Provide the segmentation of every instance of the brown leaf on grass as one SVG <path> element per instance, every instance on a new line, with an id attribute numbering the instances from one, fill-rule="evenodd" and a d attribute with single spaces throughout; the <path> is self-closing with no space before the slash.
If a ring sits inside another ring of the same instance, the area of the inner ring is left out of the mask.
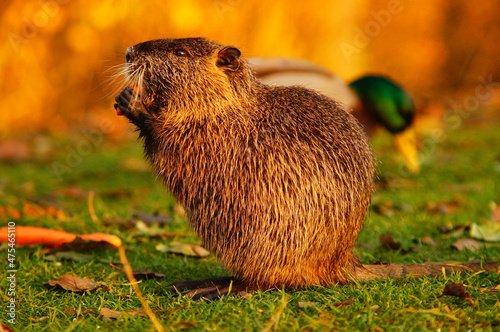
<path id="1" fill-rule="evenodd" d="M 437 297 L 439 298 L 445 296 L 451 296 L 460 297 L 471 300 L 472 302 L 472 298 L 465 290 L 465 285 L 460 283 L 456 283 L 452 282 L 453 283 L 448 283 L 443 290 L 442 294 Z"/>
<path id="2" fill-rule="evenodd" d="M 0 160 L 5 161 L 20 161 L 28 159 L 32 154 L 31 148 L 26 142 L 14 139 L 8 139 L 0 142 Z"/>
<path id="3" fill-rule="evenodd" d="M 354 297 L 352 297 L 348 299 L 343 302 L 334 304 L 333 306 L 337 307 L 344 306 L 352 305 L 354 300 Z"/>
<path id="4" fill-rule="evenodd" d="M 434 215 L 437 214 L 448 214 L 456 212 L 460 207 L 460 202 L 457 200 L 451 200 L 449 201 L 435 202 L 431 202 L 427 203 L 426 209 L 427 213 Z"/>
<path id="5" fill-rule="evenodd" d="M 500 205 L 499 205 L 494 202 L 490 202 L 490 204 L 489 205 L 492 212 L 492 214 L 491 219 L 495 221 L 500 223 Z"/>
<path id="6" fill-rule="evenodd" d="M 38 205 L 28 202 L 23 202 L 23 217 L 42 217 L 49 216 L 55 219 L 60 220 L 66 220 L 65 212 L 52 206 L 42 206 Z"/>
<path id="7" fill-rule="evenodd" d="M 431 238 L 427 236 L 424 236 L 421 240 L 421 242 L 427 245 L 432 246 L 436 246 L 439 244 Z"/>
<path id="8" fill-rule="evenodd" d="M 151 271 L 142 269 L 140 270 L 133 271 L 133 273 L 134 277 L 138 280 L 142 280 L 157 279 L 165 278 L 165 274 Z"/>
<path id="9" fill-rule="evenodd" d="M 58 190 L 54 193 L 56 196 L 60 196 L 67 197 L 75 199 L 87 199 L 89 194 L 89 191 L 85 190 L 78 186 L 69 186 L 71 187 L 63 188 Z"/>
<path id="10" fill-rule="evenodd" d="M 402 246 L 400 242 L 395 242 L 394 238 L 393 237 L 390 233 L 391 232 L 387 232 L 383 234 L 382 233 L 379 237 L 379 240 L 381 244 L 382 247 L 387 248 L 393 250 L 398 250 L 402 248 Z"/>
<path id="11" fill-rule="evenodd" d="M 137 311 L 142 310 L 142 315 L 147 315 L 146 314 L 143 308 L 136 310 L 118 311 L 103 307 L 99 311 L 100 316 L 101 316 L 105 319 L 117 319 L 121 318 L 125 316 L 137 316 L 141 315 L 141 314 Z"/>
<path id="12" fill-rule="evenodd" d="M 132 196 L 132 191 L 128 189 L 118 188 L 110 190 L 101 193 L 101 196 L 113 198 L 130 197 Z"/>
<path id="13" fill-rule="evenodd" d="M 452 244 L 452 248 L 454 248 L 460 251 L 464 251 L 466 249 L 473 252 L 482 247 L 483 245 L 482 243 L 476 240 L 469 238 L 461 238 L 454 243 Z"/>
<path id="14" fill-rule="evenodd" d="M 463 235 L 464 232 L 469 230 L 470 228 L 470 222 L 467 222 L 463 224 L 454 225 L 450 223 L 450 224 L 446 226 L 442 226 L 438 228 L 441 233 L 446 234 L 442 237 L 448 238 L 464 236 Z"/>
<path id="15" fill-rule="evenodd" d="M 81 292 L 90 291 L 95 289 L 105 284 L 101 282 L 95 282 L 89 279 L 76 277 L 71 275 L 65 275 L 60 277 L 56 280 L 50 280 L 44 284 L 54 287 L 59 286 L 66 290 L 77 292 Z"/>
<path id="16" fill-rule="evenodd" d="M 160 225 L 157 224 L 153 224 L 149 226 L 142 221 L 140 219 L 135 225 L 135 227 L 137 231 L 135 234 L 142 235 L 146 235 L 152 237 L 156 237 L 163 233 L 165 233 L 164 229 L 158 226 Z"/>
<path id="17" fill-rule="evenodd" d="M 387 201 L 385 201 L 378 204 L 372 204 L 372 207 L 374 211 L 378 214 L 384 215 L 387 216 L 392 216 L 395 214 L 395 210 L 391 202 Z"/>
<path id="18" fill-rule="evenodd" d="M 48 319 L 50 319 L 50 317 L 48 316 L 44 316 L 34 319 L 35 318 L 30 318 L 30 321 L 35 322 L 40 322 L 44 321 Z"/>
<path id="19" fill-rule="evenodd" d="M 83 315 L 94 315 L 94 316 L 98 314 L 95 310 L 91 309 L 72 308 L 66 308 L 64 311 L 65 314 L 73 316 L 76 315 L 76 316 Z"/>
<path id="20" fill-rule="evenodd" d="M 0 206 L 0 219 L 12 219 L 16 220 L 22 217 L 44 217 L 49 216 L 55 219 L 60 220 L 67 220 L 66 215 L 64 211 L 57 208 L 53 206 L 42 206 L 32 203 L 28 202 L 24 202 L 21 210 L 11 206 Z"/>
<path id="21" fill-rule="evenodd" d="M 161 252 L 170 252 L 187 256 L 199 257 L 203 257 L 207 256 L 211 253 L 204 248 L 198 245 L 184 243 L 176 242 L 171 242 L 169 247 L 161 243 L 156 246 L 157 250 Z"/>
<path id="22" fill-rule="evenodd" d="M 6 220 L 7 219 L 16 220 L 21 218 L 22 214 L 19 210 L 11 206 L 0 206 L 0 219 Z"/>

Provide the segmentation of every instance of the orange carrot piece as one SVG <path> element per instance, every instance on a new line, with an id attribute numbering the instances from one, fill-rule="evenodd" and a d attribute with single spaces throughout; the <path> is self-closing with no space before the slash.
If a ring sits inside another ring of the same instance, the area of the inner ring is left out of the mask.
<path id="1" fill-rule="evenodd" d="M 15 234 L 15 245 L 24 245 L 43 244 L 49 246 L 59 246 L 63 243 L 73 241 L 76 237 L 76 235 L 71 233 L 56 230 L 37 227 L 25 226 L 15 226 L 14 230 L 14 232 L 10 232 Z M 7 242 L 13 241 L 11 236 L 10 241 L 8 235 L 8 227 L 2 227 L 0 230 L 0 242 Z"/>
<path id="2" fill-rule="evenodd" d="M 140 94 L 140 89 L 138 85 L 132 85 L 131 88 L 135 93 Z"/>
<path id="3" fill-rule="evenodd" d="M 75 239 L 77 235 L 67 232 L 44 228 L 28 226 L 15 226 L 15 228 L 11 227 L 9 233 L 9 227 L 4 227 L 0 228 L 0 242 L 7 242 L 14 243 L 17 245 L 34 245 L 41 244 L 52 247 L 53 246 L 59 246 L 64 243 L 71 242 Z M 103 241 L 107 242 L 117 247 L 121 245 L 121 239 L 114 235 L 101 233 L 95 233 L 91 234 L 87 234 L 78 236 L 85 240 L 94 241 L 98 242 Z M 9 234 L 15 233 L 15 238 L 11 234 L 9 238 Z"/>
<path id="4" fill-rule="evenodd" d="M 109 243 L 117 247 L 121 246 L 122 242 L 120 238 L 116 236 L 111 234 L 99 233 L 91 233 L 93 234 L 88 234 L 80 235 L 78 236 L 84 240 L 88 240 L 97 242 L 104 241 Z"/>

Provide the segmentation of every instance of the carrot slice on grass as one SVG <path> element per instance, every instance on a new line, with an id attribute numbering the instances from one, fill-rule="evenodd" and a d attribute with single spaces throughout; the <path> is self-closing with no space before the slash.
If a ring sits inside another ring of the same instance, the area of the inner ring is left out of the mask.
<path id="1" fill-rule="evenodd" d="M 7 242 L 14 243 L 17 245 L 31 245 L 42 244 L 48 246 L 59 246 L 64 243 L 71 242 L 75 239 L 77 235 L 62 231 L 44 228 L 28 226 L 17 226 L 13 227 L 4 227 L 0 228 L 0 242 Z M 80 235 L 81 239 L 99 242 L 100 241 L 105 241 L 113 245 L 117 246 L 121 245 L 121 240 L 115 235 L 99 233 L 95 233 L 91 234 Z"/>
<path id="2" fill-rule="evenodd" d="M 122 242 L 120 238 L 116 236 L 111 234 L 99 233 L 91 233 L 93 234 L 88 234 L 80 235 L 78 236 L 84 240 L 87 240 L 97 242 L 105 241 L 117 247 L 121 246 Z"/>

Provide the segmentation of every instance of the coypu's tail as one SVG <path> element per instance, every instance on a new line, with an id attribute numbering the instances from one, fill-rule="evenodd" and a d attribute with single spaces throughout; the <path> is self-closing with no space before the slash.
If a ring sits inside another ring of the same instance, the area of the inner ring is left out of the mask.
<path id="1" fill-rule="evenodd" d="M 416 264 L 399 264 L 377 265 L 362 265 L 362 268 L 357 271 L 357 280 L 362 281 L 367 281 L 382 278 L 396 278 L 408 276 L 419 277 L 427 276 L 428 277 L 433 277 L 443 274 L 460 273 L 462 274 L 471 272 L 488 271 L 496 271 L 500 269 L 500 262 L 471 262 L 467 263 L 451 262 L 446 262 L 442 263 Z"/>

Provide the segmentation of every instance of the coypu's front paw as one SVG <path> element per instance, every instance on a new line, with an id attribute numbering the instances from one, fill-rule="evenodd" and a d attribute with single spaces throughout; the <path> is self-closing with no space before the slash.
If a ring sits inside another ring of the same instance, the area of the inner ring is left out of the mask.
<path id="1" fill-rule="evenodd" d="M 122 115 L 126 117 L 142 131 L 144 130 L 148 130 L 150 126 L 150 121 L 139 100 L 137 92 L 133 89 L 129 87 L 125 87 L 115 99 L 116 103 L 114 107 L 117 112 L 117 115 Z"/>
<path id="2" fill-rule="evenodd" d="M 134 91 L 129 87 L 125 87 L 115 99 L 116 103 L 114 106 L 117 112 L 117 115 L 121 116 L 122 115 L 128 118 L 129 118 L 131 112 L 130 111 L 129 107 L 131 102 L 134 97 Z"/>

